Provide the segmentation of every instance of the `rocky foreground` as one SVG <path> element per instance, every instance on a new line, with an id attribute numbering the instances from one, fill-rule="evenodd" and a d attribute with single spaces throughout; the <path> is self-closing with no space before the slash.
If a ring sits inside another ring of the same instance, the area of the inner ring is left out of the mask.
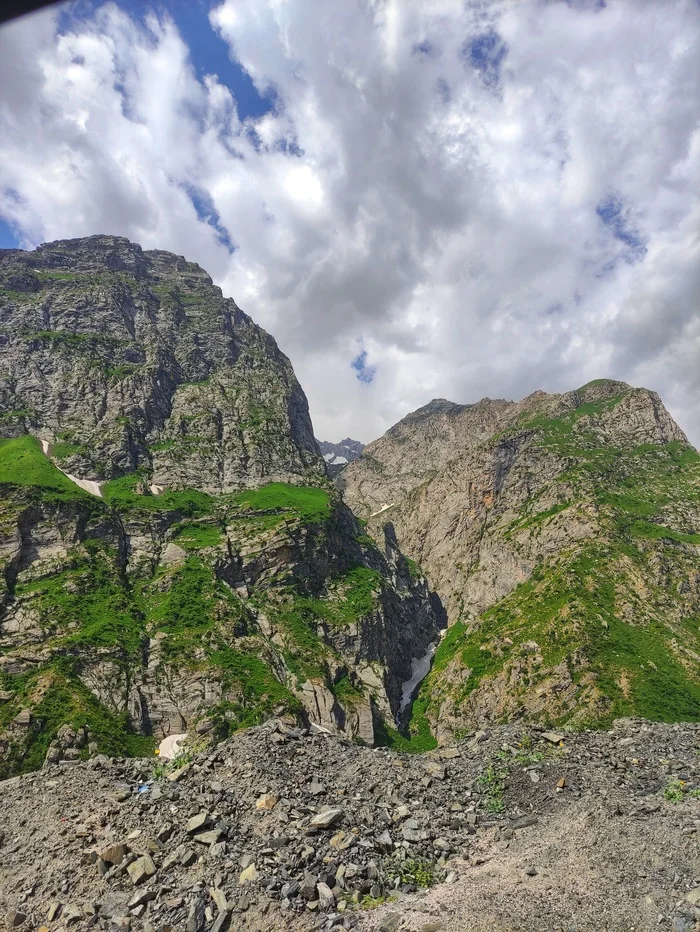
<path id="1" fill-rule="evenodd" d="M 668 930 L 692 932 L 700 917 L 700 725 L 657 725 L 628 719 L 617 721 L 611 731 L 559 734 L 539 728 L 510 725 L 470 735 L 456 745 L 420 757 L 361 747 L 313 728 L 311 732 L 279 720 L 243 733 L 187 761 L 115 760 L 100 756 L 84 762 L 65 762 L 0 783 L 0 913 L 10 929 L 33 929 L 238 930 L 451 930 Z"/>

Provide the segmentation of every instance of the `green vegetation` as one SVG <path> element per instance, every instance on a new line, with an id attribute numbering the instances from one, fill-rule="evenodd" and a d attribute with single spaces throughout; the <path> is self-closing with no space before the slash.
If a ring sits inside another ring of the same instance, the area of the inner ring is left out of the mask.
<path id="1" fill-rule="evenodd" d="M 297 699 L 277 680 L 269 667 L 251 651 L 242 651 L 223 645 L 208 655 L 209 662 L 223 672 L 222 687 L 226 693 L 238 692 L 236 701 L 225 700 L 206 713 L 214 721 L 216 737 L 220 739 L 227 737 L 237 730 L 259 724 L 271 715 L 276 708 L 295 712 L 301 707 Z"/>
<path id="2" fill-rule="evenodd" d="M 174 541 L 180 546 L 189 551 L 195 551 L 203 548 L 216 547 L 221 541 L 222 536 L 220 530 L 212 525 L 200 523 L 186 523 L 179 527 L 174 537 Z"/>
<path id="3" fill-rule="evenodd" d="M 50 270 L 37 270 L 34 271 L 40 278 L 52 280 L 61 280 L 74 281 L 87 276 L 82 276 L 77 273 L 65 272 Z"/>
<path id="4" fill-rule="evenodd" d="M 402 884 L 412 884 L 421 888 L 428 888 L 438 882 L 438 871 L 436 865 L 426 858 L 416 857 L 402 860 L 390 859 L 387 864 L 387 874 L 390 879 L 399 879 Z"/>
<path id="5" fill-rule="evenodd" d="M 483 805 L 487 812 L 498 813 L 503 811 L 505 807 L 505 803 L 503 797 L 508 771 L 507 767 L 497 765 L 492 762 L 488 766 L 479 776 L 476 782 L 483 789 L 484 793 Z"/>
<path id="6" fill-rule="evenodd" d="M 42 452 L 40 442 L 35 438 L 28 435 L 10 439 L 0 439 L 0 485 L 41 488 L 45 492 L 44 500 L 66 500 L 73 499 L 88 500 L 92 497 L 60 472 Z"/>
<path id="7" fill-rule="evenodd" d="M 252 510 L 266 511 L 281 510 L 293 512 L 309 522 L 320 522 L 326 520 L 330 517 L 330 496 L 324 489 L 314 487 L 298 486 L 278 482 L 268 484 L 256 490 L 249 490 L 238 494 L 235 499 L 239 504 L 248 506 Z"/>
<path id="8" fill-rule="evenodd" d="M 100 752 L 113 756 L 145 756 L 153 753 L 154 743 L 152 737 L 136 734 L 131 730 L 125 714 L 115 714 L 106 709 L 78 678 L 71 659 L 59 657 L 49 665 L 19 677 L 2 676 L 2 687 L 16 693 L 17 702 L 5 704 L 12 714 L 20 707 L 32 706 L 33 724 L 28 730 L 26 741 L 22 747 L 11 747 L 9 755 L 0 763 L 0 779 L 17 772 L 27 772 L 41 768 L 50 744 L 61 725 L 68 723 L 75 728 L 87 727 L 90 740 L 96 742 Z"/>
<path id="9" fill-rule="evenodd" d="M 409 557 L 405 557 L 406 562 L 410 577 L 414 580 L 418 580 L 422 578 L 423 574 L 421 569 L 418 563 Z"/>
<path id="10" fill-rule="evenodd" d="M 86 449 L 85 445 L 62 441 L 51 445 L 51 457 L 59 460 L 63 460 L 77 454 L 83 453 Z"/>
<path id="11" fill-rule="evenodd" d="M 214 507 L 214 499 L 205 493 L 192 489 L 180 491 L 167 491 L 160 495 L 144 494 L 138 492 L 136 487 L 144 484 L 146 480 L 141 473 L 135 472 L 102 484 L 102 497 L 108 505 L 122 511 L 140 510 L 149 511 L 177 511 L 189 517 L 201 516 L 210 514 Z"/>
<path id="12" fill-rule="evenodd" d="M 663 791 L 663 795 L 666 800 L 677 804 L 683 800 L 684 794 L 685 780 L 670 778 L 667 781 Z"/>
<path id="13" fill-rule="evenodd" d="M 429 705 L 428 698 L 421 689 L 418 696 L 413 702 L 408 730 L 408 734 L 404 734 L 387 722 L 380 719 L 375 729 L 375 737 L 376 745 L 390 748 L 395 751 L 407 753 L 424 753 L 437 748 L 437 742 L 432 734 L 429 721 L 426 713 Z"/>
<path id="14" fill-rule="evenodd" d="M 58 638 L 58 644 L 73 651 L 89 650 L 93 648 L 115 648 L 114 660 L 125 665 L 139 656 L 144 629 L 142 617 L 134 605 L 131 593 L 126 583 L 117 573 L 115 554 L 91 539 L 86 543 L 87 555 L 74 561 L 72 568 L 17 587 L 16 596 L 32 596 L 32 607 L 39 612 L 41 622 L 47 634 Z"/>
<path id="15" fill-rule="evenodd" d="M 331 685 L 331 691 L 339 702 L 344 706 L 352 705 L 360 701 L 364 698 L 364 694 L 361 688 L 353 684 L 352 680 L 348 675 L 344 675 L 336 682 Z"/>
<path id="16" fill-rule="evenodd" d="M 225 623 L 233 635 L 247 632 L 247 618 L 241 602 L 213 573 L 200 557 L 191 553 L 185 563 L 170 570 L 166 577 L 158 580 L 158 586 L 142 589 L 142 598 L 149 628 L 168 634 L 162 645 L 163 656 L 169 662 L 183 667 L 200 665 L 202 651 L 217 645 L 218 621 Z M 164 591 L 163 583 L 170 583 Z"/>

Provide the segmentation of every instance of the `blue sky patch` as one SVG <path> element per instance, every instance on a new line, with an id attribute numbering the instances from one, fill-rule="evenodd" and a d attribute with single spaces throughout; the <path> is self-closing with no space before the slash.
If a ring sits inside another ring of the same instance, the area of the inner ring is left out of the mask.
<path id="1" fill-rule="evenodd" d="M 230 254 L 234 253 L 236 246 L 232 241 L 226 227 L 222 224 L 220 216 L 211 198 L 207 192 L 192 185 L 185 185 L 186 190 L 196 210 L 199 220 L 211 226 L 216 232 L 218 240 L 227 248 Z"/>
<path id="2" fill-rule="evenodd" d="M 641 261 L 646 255 L 647 251 L 646 242 L 639 232 L 629 225 L 625 212 L 623 200 L 619 195 L 610 195 L 596 206 L 596 213 L 601 220 L 611 231 L 617 240 L 626 247 L 625 259 L 629 262 Z"/>
<path id="3" fill-rule="evenodd" d="M 366 362 L 368 354 L 366 350 L 362 350 L 351 362 L 351 367 L 356 370 L 356 378 L 362 382 L 369 384 L 374 380 L 376 373 L 376 367 L 371 366 L 367 366 Z"/>
<path id="4" fill-rule="evenodd" d="M 118 6 L 136 21 L 142 24 L 150 11 L 158 15 L 169 14 L 189 48 L 189 55 L 197 76 L 201 80 L 205 74 L 216 74 L 220 82 L 229 88 L 236 100 L 240 120 L 259 118 L 274 109 L 278 100 L 273 90 L 263 96 L 258 93 L 251 78 L 242 66 L 230 58 L 228 45 L 211 26 L 208 18 L 211 9 L 219 4 L 210 0 L 160 0 L 150 4 L 143 0 L 119 0 Z M 59 33 L 68 31 L 74 24 L 89 19 L 102 4 L 81 2 L 63 8 L 59 20 Z"/>
<path id="5" fill-rule="evenodd" d="M 19 240 L 9 222 L 7 221 L 0 215 L 0 248 L 19 248 L 20 244 Z"/>
<path id="6" fill-rule="evenodd" d="M 488 88 L 497 89 L 501 84 L 501 67 L 508 51 L 507 45 L 495 31 L 491 31 L 478 35 L 466 41 L 463 47 L 463 54 L 468 64 L 479 73 L 482 81 Z"/>

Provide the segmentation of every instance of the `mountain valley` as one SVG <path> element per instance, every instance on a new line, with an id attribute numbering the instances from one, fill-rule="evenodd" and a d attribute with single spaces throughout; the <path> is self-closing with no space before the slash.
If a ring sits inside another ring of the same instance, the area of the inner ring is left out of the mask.
<path id="1" fill-rule="evenodd" d="M 304 393 L 280 348 L 194 262 L 114 236 L 101 235 L 0 252 L 0 909 L 9 929 L 221 932 L 225 930 L 419 932 L 695 930 L 700 914 L 700 457 L 654 392 L 603 378 L 561 395 L 536 392 L 519 402 L 487 399 L 463 406 L 440 398 L 410 414 L 370 445 L 317 443 Z"/>

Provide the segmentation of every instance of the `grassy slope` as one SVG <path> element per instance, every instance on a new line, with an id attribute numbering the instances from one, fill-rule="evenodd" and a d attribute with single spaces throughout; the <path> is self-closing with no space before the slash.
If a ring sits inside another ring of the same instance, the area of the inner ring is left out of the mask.
<path id="1" fill-rule="evenodd" d="M 681 592 L 700 556 L 700 456 L 691 448 L 677 443 L 622 449 L 599 445 L 594 430 L 580 427 L 582 417 L 598 419 L 619 401 L 619 397 L 585 405 L 560 419 L 530 418 L 522 426 L 536 431 L 536 441 L 572 464 L 559 478 L 564 502 L 539 512 L 536 494 L 504 533 L 511 540 L 521 530 L 539 533 L 560 513 L 594 505 L 601 526 L 597 539 L 569 547 L 537 567 L 531 578 L 483 614 L 476 624 L 456 623 L 438 648 L 431 673 L 422 686 L 411 731 L 425 743 L 425 709 L 436 711 L 447 689 L 458 710 L 468 711 L 470 694 L 524 655 L 523 643 L 536 640 L 543 658 L 542 672 L 565 660 L 576 683 L 588 669 L 596 676 L 591 707 L 563 717 L 588 724 L 604 724 L 619 715 L 638 715 L 661 721 L 700 720 L 700 673 L 696 658 L 700 651 L 700 617 L 686 617 Z M 452 687 L 444 672 L 455 663 L 471 672 L 466 682 Z M 522 684 L 524 689 L 537 685 L 537 671 Z"/>
<path id="2" fill-rule="evenodd" d="M 86 538 L 50 576 L 18 582 L 14 595 L 30 606 L 38 618 L 51 659 L 20 676 L 3 675 L 0 687 L 13 693 L 13 699 L 0 706 L 0 732 L 21 708 L 32 707 L 38 727 L 30 733 L 22 760 L 10 760 L 5 771 L 38 767 L 57 728 L 66 721 L 78 726 L 87 724 L 102 749 L 112 754 L 148 751 L 150 740 L 133 734 L 126 719 L 103 708 L 77 676 L 97 650 L 122 672 L 126 681 L 140 664 L 146 635 L 161 634 L 161 664 L 193 671 L 209 669 L 221 682 L 226 698 L 210 711 L 219 736 L 263 720 L 275 707 L 297 708 L 298 701 L 273 673 L 268 660 L 269 649 L 255 624 L 253 608 L 262 608 L 280 627 L 285 643 L 283 652 L 289 668 L 300 682 L 311 676 L 328 680 L 327 663 L 333 653 L 319 635 L 319 624 L 344 624 L 374 610 L 382 577 L 365 567 L 355 567 L 330 582 L 327 594 L 314 598 L 302 593 L 283 565 L 280 578 L 261 585 L 247 604 L 217 576 L 215 569 L 227 533 L 262 551 L 283 524 L 287 534 L 304 527 L 313 543 L 322 545 L 332 510 L 329 494 L 323 489 L 274 483 L 257 490 L 215 497 L 192 490 L 155 496 L 138 493 L 140 475 L 131 475 L 103 484 L 104 502 L 78 489 L 42 454 L 39 442 L 27 436 L 0 442 L 0 481 L 14 506 L 7 512 L 8 530 L 28 500 L 62 503 L 87 511 Z M 187 553 L 183 563 L 128 577 L 114 548 L 115 534 L 104 536 L 104 521 L 116 518 L 148 527 L 155 514 L 170 525 L 172 540 Z M 339 698 L 354 698 L 352 683 L 337 687 Z"/>

